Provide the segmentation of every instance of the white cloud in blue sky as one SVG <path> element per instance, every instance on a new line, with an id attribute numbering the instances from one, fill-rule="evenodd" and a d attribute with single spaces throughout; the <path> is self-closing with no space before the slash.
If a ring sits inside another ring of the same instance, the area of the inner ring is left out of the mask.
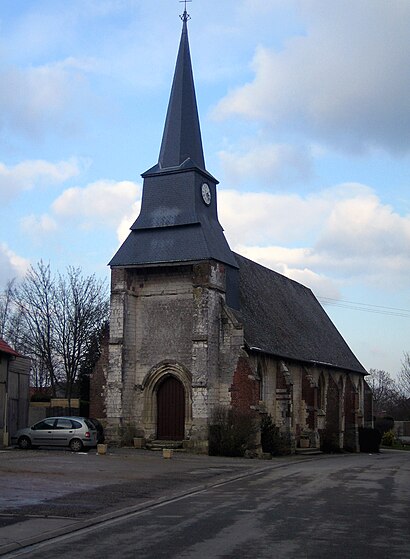
<path id="1" fill-rule="evenodd" d="M 410 120 L 409 102 L 410 3 L 406 0 L 341 0 L 333 3 L 326 0 L 195 0 L 188 5 L 191 16 L 189 32 L 207 167 L 221 181 L 218 201 L 220 219 L 232 248 L 311 287 L 318 295 L 410 310 L 410 213 L 409 176 Z M 178 17 L 183 5 L 176 1 L 106 0 L 40 0 L 3 3 L 0 9 L 0 195 L 0 284 L 23 274 L 29 263 L 42 259 L 61 269 L 69 264 L 82 266 L 86 271 L 107 275 L 106 265 L 139 212 L 141 197 L 141 173 L 156 163 L 181 29 Z M 408 350 L 409 319 L 328 308 L 329 313 L 364 365 L 398 372 L 403 351 Z"/>
<path id="2" fill-rule="evenodd" d="M 70 178 L 80 174 L 80 162 L 73 158 L 69 159 L 71 160 L 54 163 L 44 160 L 28 160 L 9 166 L 0 162 L 0 195 L 4 204 L 10 199 L 18 196 L 21 191 L 37 188 L 42 185 L 47 185 L 60 184 L 65 182 Z"/>
<path id="3" fill-rule="evenodd" d="M 306 35 L 289 38 L 282 50 L 258 45 L 252 62 L 253 80 L 236 88 L 218 103 L 215 113 L 217 117 L 238 116 L 254 119 L 278 129 L 292 130 L 331 144 L 350 153 L 371 148 L 380 148 L 395 152 L 407 152 L 410 148 L 410 120 L 408 116 L 408 92 L 410 88 L 410 68 L 408 62 L 410 39 L 408 28 L 410 17 L 410 3 L 398 0 L 387 2 L 380 0 L 361 0 L 357 2 L 301 2 L 301 12 L 306 17 Z"/>

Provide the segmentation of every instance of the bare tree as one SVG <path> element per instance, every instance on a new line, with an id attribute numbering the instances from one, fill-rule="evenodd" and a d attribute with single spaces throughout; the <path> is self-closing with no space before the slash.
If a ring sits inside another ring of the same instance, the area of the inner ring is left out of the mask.
<path id="1" fill-rule="evenodd" d="M 11 329 L 11 324 L 13 316 L 13 292 L 15 281 L 15 279 L 11 279 L 13 280 L 8 281 L 3 293 L 0 294 L 0 338 L 4 339 L 9 342 L 9 336 Z"/>
<path id="2" fill-rule="evenodd" d="M 398 390 L 395 382 L 391 377 L 389 373 L 383 370 L 373 369 L 369 370 L 370 375 L 366 379 L 373 393 L 374 414 L 377 416 L 390 414 L 396 404 L 398 396 Z"/>
<path id="3" fill-rule="evenodd" d="M 402 368 L 398 375 L 397 383 L 399 396 L 395 412 L 395 418 L 399 420 L 410 420 L 410 352 L 404 352 L 404 358 L 402 362 Z"/>
<path id="4" fill-rule="evenodd" d="M 402 368 L 398 376 L 398 383 L 401 391 L 406 398 L 410 399 L 410 352 L 404 352 L 404 358 L 402 362 Z"/>
<path id="5" fill-rule="evenodd" d="M 55 305 L 56 317 L 55 325 L 56 351 L 63 363 L 64 367 L 65 397 L 71 398 L 74 384 L 96 336 L 100 331 L 108 316 L 108 302 L 105 283 L 96 279 L 95 275 L 83 277 L 79 268 L 68 267 L 66 277 L 60 275 L 57 284 Z"/>
<path id="6" fill-rule="evenodd" d="M 81 365 L 96 334 L 108 317 L 108 299 L 106 285 L 94 276 L 83 277 L 80 269 L 69 267 L 65 276 L 60 274 L 56 276 L 52 274 L 50 267 L 41 261 L 35 266 L 31 266 L 23 281 L 13 290 L 13 300 L 15 308 L 14 323 L 18 332 L 16 347 L 31 358 L 33 363 L 33 381 L 37 387 L 50 386 L 52 395 L 56 395 L 58 387 L 67 398 L 71 398 Z"/>
<path id="7" fill-rule="evenodd" d="M 22 282 L 15 288 L 13 296 L 20 328 L 17 343 L 18 349 L 31 358 L 36 371 L 50 382 L 52 394 L 55 395 L 59 377 L 59 370 L 57 357 L 55 352 L 54 333 L 54 323 L 55 281 L 51 273 L 50 266 L 41 261 L 35 266 L 31 266 Z"/>

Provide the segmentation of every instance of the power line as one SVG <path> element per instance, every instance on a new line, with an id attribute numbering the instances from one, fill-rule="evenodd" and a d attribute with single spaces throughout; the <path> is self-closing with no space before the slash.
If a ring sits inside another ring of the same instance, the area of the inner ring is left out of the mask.
<path id="1" fill-rule="evenodd" d="M 335 306 L 341 308 L 343 308 L 365 312 L 390 316 L 394 316 L 406 318 L 410 318 L 410 309 L 405 309 L 385 306 L 361 303 L 352 301 L 334 299 L 327 297 L 322 297 L 318 296 L 319 301 L 325 305 Z"/>

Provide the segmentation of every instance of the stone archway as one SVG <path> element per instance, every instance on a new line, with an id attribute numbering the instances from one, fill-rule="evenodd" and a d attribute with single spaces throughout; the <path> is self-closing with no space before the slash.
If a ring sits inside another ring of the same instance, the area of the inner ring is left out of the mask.
<path id="1" fill-rule="evenodd" d="M 191 375 L 187 369 L 178 363 L 163 362 L 157 365 L 147 374 L 141 387 L 144 395 L 143 422 L 144 426 L 145 436 L 149 438 L 156 438 L 160 435 L 164 435 L 169 440 L 173 439 L 170 432 L 167 434 L 164 424 L 167 420 L 165 413 L 164 405 L 170 406 L 173 399 L 177 399 L 179 411 L 179 420 L 175 412 L 174 421 L 184 426 L 179 428 L 179 437 L 173 440 L 180 440 L 188 435 L 192 426 L 192 384 Z M 159 405 L 162 409 L 162 414 L 158 415 Z M 157 401 L 159 396 L 160 402 Z"/>
<path id="2" fill-rule="evenodd" d="M 167 375 L 161 381 L 157 389 L 157 439 L 164 440 L 183 440 L 185 432 L 185 393 L 183 385 L 174 375 Z"/>

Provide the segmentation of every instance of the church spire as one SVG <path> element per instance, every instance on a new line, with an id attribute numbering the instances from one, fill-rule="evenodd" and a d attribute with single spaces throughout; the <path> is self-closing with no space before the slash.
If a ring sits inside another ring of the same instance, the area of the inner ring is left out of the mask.
<path id="1" fill-rule="evenodd" d="M 190 55 L 187 27 L 188 15 L 185 8 L 182 18 L 183 25 L 178 54 L 158 163 L 141 175 L 144 179 L 140 214 L 132 226 L 130 233 L 109 264 L 113 267 L 155 265 L 163 265 L 169 263 L 182 263 L 214 260 L 222 262 L 232 269 L 237 269 L 236 260 L 225 238 L 217 215 L 217 179 L 205 170 L 205 165 Z"/>
<path id="2" fill-rule="evenodd" d="M 178 167 L 185 163 L 184 167 L 197 167 L 205 171 L 205 165 L 199 120 L 193 76 L 190 53 L 187 24 L 189 16 L 185 10 L 181 17 L 183 24 L 181 37 L 174 76 L 163 135 L 158 164 L 160 170 Z"/>

